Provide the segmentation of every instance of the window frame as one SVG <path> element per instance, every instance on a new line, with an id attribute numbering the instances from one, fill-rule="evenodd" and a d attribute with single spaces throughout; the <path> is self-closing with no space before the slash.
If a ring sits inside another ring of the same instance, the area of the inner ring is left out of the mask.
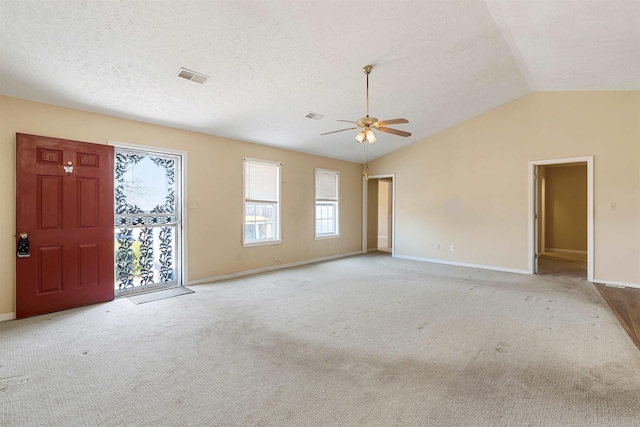
<path id="1" fill-rule="evenodd" d="M 281 210 L 281 201 L 282 163 L 274 161 L 243 157 L 242 178 L 243 201 L 242 208 L 242 243 L 243 247 L 247 247 L 269 245 L 278 244 L 282 243 Z M 277 178 L 276 189 L 276 199 L 275 203 L 271 201 L 247 199 L 246 188 L 246 168 L 247 164 L 257 164 L 271 166 L 275 166 Z M 246 240 L 246 231 L 247 223 L 246 219 L 247 203 L 259 205 L 275 205 L 274 214 L 274 224 L 275 230 L 273 238 L 250 240 Z"/>
<path id="2" fill-rule="evenodd" d="M 341 172 L 339 171 L 321 168 L 315 168 L 314 173 L 314 232 L 315 240 L 327 239 L 340 237 L 340 178 Z M 330 203 L 335 203 L 334 220 L 334 227 L 335 231 L 330 233 L 317 233 L 317 227 L 318 217 L 317 212 L 319 203 Z M 318 172 L 332 174 L 335 176 L 336 184 L 336 196 L 335 200 L 331 200 L 318 197 L 317 190 Z"/>

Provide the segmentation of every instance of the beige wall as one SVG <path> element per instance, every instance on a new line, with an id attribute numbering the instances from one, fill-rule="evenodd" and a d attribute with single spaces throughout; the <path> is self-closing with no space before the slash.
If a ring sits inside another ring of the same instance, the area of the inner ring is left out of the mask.
<path id="1" fill-rule="evenodd" d="M 370 175 L 396 173 L 396 254 L 400 255 L 521 270 L 529 269 L 528 251 L 529 247 L 528 210 L 529 202 L 528 161 L 594 155 L 595 279 L 640 284 L 640 91 L 617 92 L 556 92 L 536 93 L 526 96 L 371 162 Z M 618 204 L 615 211 L 608 210 L 611 202 Z M 449 251 L 449 245 L 455 245 L 455 251 Z"/>
<path id="2" fill-rule="evenodd" d="M 552 166 L 545 167 L 545 212 L 544 216 L 545 226 L 545 240 L 546 250 L 555 249 L 587 252 L 587 164 L 579 166 Z"/>
<path id="3" fill-rule="evenodd" d="M 183 150 L 187 152 L 187 200 L 198 202 L 198 209 L 188 209 L 188 279 L 193 280 L 224 274 L 347 253 L 361 250 L 361 165 L 196 133 L 0 96 L 0 201 L 0 220 L 6 225 L 0 229 L 0 269 L 3 273 L 0 283 L 0 316 L 15 310 L 15 133 L 25 133 L 104 144 L 109 140 Z M 282 244 L 245 248 L 241 244 L 242 220 L 242 156 L 282 162 Z M 314 240 L 314 171 L 316 167 L 341 171 L 340 238 Z"/>

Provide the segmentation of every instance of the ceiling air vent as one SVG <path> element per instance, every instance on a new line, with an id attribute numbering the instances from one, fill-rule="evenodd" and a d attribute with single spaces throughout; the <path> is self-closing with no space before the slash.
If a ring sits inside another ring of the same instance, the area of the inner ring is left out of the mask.
<path id="1" fill-rule="evenodd" d="M 318 113 L 312 112 L 311 112 L 304 117 L 306 117 L 315 120 L 319 120 L 323 118 L 325 116 L 323 115 Z"/>
<path id="2" fill-rule="evenodd" d="M 178 77 L 198 83 L 202 84 L 206 81 L 208 76 L 205 75 L 200 73 L 183 68 L 180 68 L 179 72 L 177 75 Z"/>

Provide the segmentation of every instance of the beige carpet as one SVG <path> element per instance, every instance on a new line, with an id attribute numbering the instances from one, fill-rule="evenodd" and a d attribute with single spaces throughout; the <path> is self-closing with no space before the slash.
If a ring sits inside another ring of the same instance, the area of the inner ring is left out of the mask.
<path id="1" fill-rule="evenodd" d="M 592 284 L 570 275 L 521 275 L 392 259 L 389 255 L 372 254 L 195 287 L 196 293 L 137 306 L 126 298 L 109 303 L 23 320 L 0 323 L 0 426 L 638 426 L 640 419 L 640 354 Z"/>

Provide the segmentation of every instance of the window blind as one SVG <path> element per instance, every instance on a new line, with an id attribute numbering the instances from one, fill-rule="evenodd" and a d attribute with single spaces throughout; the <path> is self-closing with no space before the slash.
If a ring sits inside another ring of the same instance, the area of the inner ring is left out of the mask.
<path id="1" fill-rule="evenodd" d="M 338 194 L 338 174 L 335 172 L 330 172 L 326 171 L 316 170 L 316 199 L 319 200 L 329 201 L 333 201 L 337 200 Z"/>
<path id="2" fill-rule="evenodd" d="M 279 164 L 275 164 L 259 163 L 245 160 L 245 199 L 252 201 L 270 202 L 277 203 L 278 199 Z"/>

